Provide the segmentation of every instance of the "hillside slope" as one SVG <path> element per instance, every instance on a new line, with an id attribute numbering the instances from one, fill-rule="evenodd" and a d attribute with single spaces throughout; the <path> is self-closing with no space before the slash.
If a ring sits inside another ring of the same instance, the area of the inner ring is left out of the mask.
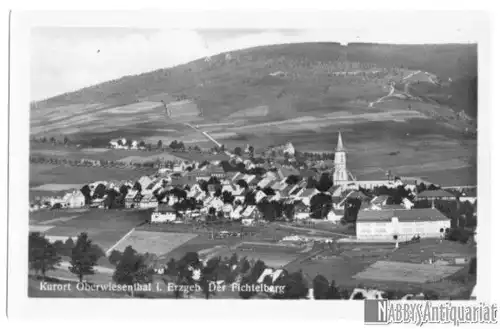
<path id="1" fill-rule="evenodd" d="M 104 146 L 110 138 L 127 137 L 154 143 L 161 139 L 165 144 L 175 139 L 183 141 L 186 145 L 213 146 L 206 137 L 181 123 L 193 122 L 230 148 L 250 144 L 260 148 L 289 141 L 300 151 L 331 151 L 335 146 L 337 132 L 342 129 L 349 152 L 349 165 L 359 177 L 380 177 L 388 169 L 401 173 L 444 176 L 469 177 L 468 182 L 475 181 L 476 143 L 474 118 L 477 111 L 477 45 L 401 45 L 353 44 L 346 47 L 333 43 L 304 43 L 257 47 L 218 55 L 170 68 L 122 78 L 38 102 L 31 108 L 31 133 L 34 137 L 67 136 L 73 141 L 93 146 Z"/>
<path id="2" fill-rule="evenodd" d="M 356 79 L 339 80 L 331 72 L 356 71 L 374 72 L 378 69 L 404 68 L 410 70 L 421 70 L 434 73 L 443 80 L 460 79 L 465 83 L 477 75 L 477 45 L 395 45 L 373 44 L 351 44 L 346 47 L 335 43 L 302 43 L 259 47 L 230 52 L 230 59 L 224 54 L 214 55 L 209 63 L 203 59 L 168 69 L 163 69 L 134 76 L 129 76 L 73 92 L 60 95 L 38 103 L 38 109 L 74 104 L 102 103 L 112 105 L 123 105 L 151 98 L 155 100 L 172 100 L 167 96 L 195 98 L 206 114 L 218 116 L 221 107 L 229 107 L 233 110 L 259 104 L 251 99 L 256 96 L 268 98 L 278 98 L 291 94 L 301 98 L 320 98 L 328 106 L 332 103 L 358 97 L 370 98 L 373 94 L 384 94 L 379 90 L 370 90 L 371 82 L 378 83 L 377 78 L 383 78 L 385 73 L 380 73 L 373 79 L 356 84 Z M 358 90 L 363 84 L 367 90 L 360 90 L 344 97 L 326 89 L 330 86 L 339 84 Z M 469 113 L 469 99 L 462 100 L 461 88 L 452 88 L 452 97 L 457 97 L 457 106 Z M 282 70 L 291 76 L 287 78 L 271 77 L 267 74 Z M 299 108 L 309 108 L 309 106 L 297 104 L 297 100 L 293 105 Z"/>

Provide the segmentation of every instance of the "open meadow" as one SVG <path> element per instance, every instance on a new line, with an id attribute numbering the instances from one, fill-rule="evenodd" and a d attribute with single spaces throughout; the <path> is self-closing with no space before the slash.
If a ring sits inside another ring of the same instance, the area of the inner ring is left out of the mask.
<path id="1" fill-rule="evenodd" d="M 188 242 L 197 236 L 196 234 L 182 233 L 152 232 L 153 231 L 134 231 L 123 240 L 122 240 L 113 248 L 120 251 L 124 251 L 126 247 L 130 246 L 140 253 L 153 253 L 157 255 L 163 255 Z"/>
<path id="2" fill-rule="evenodd" d="M 46 210 L 30 213 L 30 227 L 34 230 L 40 231 L 40 226 L 47 237 L 60 237 L 65 239 L 78 236 L 81 232 L 86 232 L 91 240 L 106 251 L 117 242 L 132 229 L 142 224 L 150 217 L 149 211 L 109 210 L 92 209 L 82 212 L 76 212 L 72 210 Z M 50 229 L 44 229 L 49 225 Z"/>
<path id="3" fill-rule="evenodd" d="M 97 181 L 122 180 L 129 180 L 133 181 L 139 179 L 141 176 L 154 173 L 154 169 L 137 170 L 133 169 L 92 167 L 80 167 L 60 165 L 58 166 L 50 166 L 35 164 L 30 164 L 30 187 L 44 191 L 59 191 L 70 190 Z M 42 169 L 37 167 L 42 165 Z"/>

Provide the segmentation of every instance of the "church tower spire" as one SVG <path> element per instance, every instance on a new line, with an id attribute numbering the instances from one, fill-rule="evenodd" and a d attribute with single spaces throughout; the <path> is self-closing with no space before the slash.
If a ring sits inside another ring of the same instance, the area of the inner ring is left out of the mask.
<path id="1" fill-rule="evenodd" d="M 342 136 L 340 132 L 338 134 L 338 138 L 336 150 L 338 153 L 339 151 L 342 152 L 342 151 L 345 152 L 344 146 L 343 145 Z"/>
<path id="2" fill-rule="evenodd" d="M 338 185 L 342 185 L 348 181 L 348 174 L 346 162 L 346 150 L 343 144 L 341 133 L 339 131 L 338 136 L 337 146 L 335 151 L 334 164 L 333 180 L 334 184 Z"/>

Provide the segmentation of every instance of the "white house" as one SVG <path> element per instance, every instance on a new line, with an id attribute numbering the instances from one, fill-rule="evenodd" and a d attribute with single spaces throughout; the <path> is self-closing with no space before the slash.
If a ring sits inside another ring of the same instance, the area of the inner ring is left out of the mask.
<path id="1" fill-rule="evenodd" d="M 216 211 L 220 211 L 224 205 L 224 202 L 219 198 L 215 198 L 206 206 L 209 208 L 213 207 L 214 209 L 215 207 Z"/>
<path id="2" fill-rule="evenodd" d="M 254 218 L 243 218 L 242 220 L 242 224 L 246 226 L 250 226 L 254 224 L 255 220 Z"/>
<path id="3" fill-rule="evenodd" d="M 67 207 L 72 208 L 80 208 L 84 206 L 85 204 L 85 196 L 78 190 L 76 190 L 71 193 L 70 193 L 65 196 L 64 201 Z"/>
<path id="4" fill-rule="evenodd" d="M 320 192 L 318 190 L 314 188 L 309 188 L 311 189 L 306 189 L 301 192 L 297 197 L 306 205 L 308 206 L 310 205 L 310 201 L 312 198 L 314 196 Z"/>
<path id="5" fill-rule="evenodd" d="M 230 218 L 234 220 L 237 220 L 241 218 L 241 214 L 243 209 L 243 206 L 240 205 L 233 209 L 233 210 L 230 215 Z"/>
<path id="6" fill-rule="evenodd" d="M 150 209 L 155 208 L 158 206 L 158 202 L 156 197 L 151 194 L 147 194 L 145 195 L 144 195 L 139 204 L 139 208 L 144 209 Z"/>
<path id="7" fill-rule="evenodd" d="M 333 208 L 327 215 L 327 220 L 333 223 L 339 223 L 341 220 L 343 216 L 343 214 L 339 211 L 335 211 Z"/>
<path id="8" fill-rule="evenodd" d="M 167 205 L 163 204 L 160 204 L 151 215 L 151 222 L 154 223 L 159 223 L 172 222 L 176 220 L 176 214 L 175 210 L 171 207 Z"/>
<path id="9" fill-rule="evenodd" d="M 268 196 L 263 192 L 260 190 L 255 193 L 255 199 L 256 203 L 258 203 L 262 200 Z"/>

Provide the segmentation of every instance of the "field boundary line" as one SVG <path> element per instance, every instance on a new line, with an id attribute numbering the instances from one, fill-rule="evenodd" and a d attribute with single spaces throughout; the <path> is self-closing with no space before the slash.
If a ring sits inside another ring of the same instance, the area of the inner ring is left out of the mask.
<path id="1" fill-rule="evenodd" d="M 106 256 L 110 256 L 109 255 L 114 249 L 115 248 L 123 241 L 129 237 L 134 231 L 135 233 L 135 228 L 133 228 L 119 240 L 111 247 L 106 251 Z"/>

